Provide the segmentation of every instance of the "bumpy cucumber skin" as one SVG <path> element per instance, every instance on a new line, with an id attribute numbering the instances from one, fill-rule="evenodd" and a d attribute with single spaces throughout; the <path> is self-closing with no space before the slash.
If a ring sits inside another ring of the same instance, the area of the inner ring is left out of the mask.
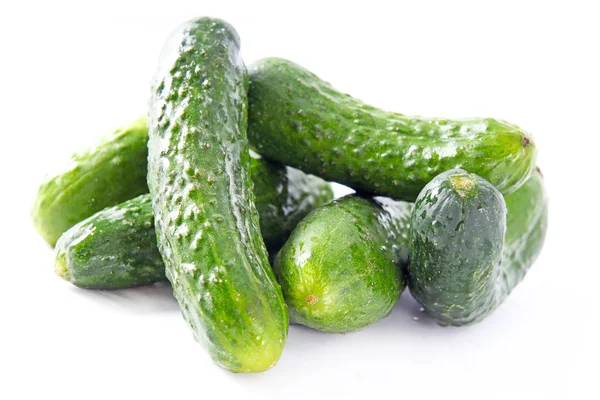
<path id="1" fill-rule="evenodd" d="M 254 186 L 255 204 L 259 214 L 261 231 L 269 254 L 276 252 L 285 242 L 296 225 L 313 209 L 333 199 L 333 192 L 330 185 L 321 179 L 312 175 L 308 175 L 294 168 L 281 166 L 262 159 L 257 161 L 253 159 L 251 163 L 251 175 Z"/>
<path id="2" fill-rule="evenodd" d="M 506 297 L 523 278 L 542 250 L 546 234 L 548 222 L 548 199 L 545 189 L 542 175 L 538 168 L 532 175 L 528 181 L 515 192 L 505 198 L 507 210 L 507 229 L 502 260 L 502 274 L 504 294 Z"/>
<path id="3" fill-rule="evenodd" d="M 45 241 L 53 247 L 61 234 L 80 221 L 107 207 L 116 205 L 148 191 L 146 182 L 147 160 L 147 118 L 143 117 L 123 128 L 106 135 L 96 146 L 82 153 L 74 154 L 70 162 L 63 171 L 47 177 L 39 188 L 31 213 L 34 226 Z"/>
<path id="4" fill-rule="evenodd" d="M 422 191 L 416 200 L 411 220 L 411 257 L 409 265 L 409 288 L 412 294 L 441 325 L 460 326 L 480 321 L 498 306 L 503 299 L 500 266 L 506 229 L 506 206 L 503 196 L 495 187 L 481 177 L 462 170 L 450 170 L 435 177 Z"/>
<path id="5" fill-rule="evenodd" d="M 151 198 L 149 194 L 144 194 L 122 204 L 102 210 L 71 228 L 61 236 L 56 246 L 56 261 L 55 268 L 58 275 L 77 286 L 84 288 L 109 290 L 128 288 L 166 280 L 164 263 L 157 246 Z M 321 179 L 292 168 L 278 165 L 263 159 L 251 159 L 251 165 L 257 209 L 260 217 L 260 226 L 269 254 L 275 254 L 300 219 L 316 207 L 332 199 L 333 195 L 330 185 Z"/>
<path id="6" fill-rule="evenodd" d="M 343 183 L 355 189 L 413 202 L 423 187 L 439 173 L 455 168 L 463 168 L 488 180 L 507 196 L 526 181 L 534 169 L 537 153 L 532 138 L 515 125 L 500 120 L 475 118 L 462 120 L 430 119 L 382 111 L 339 92 L 307 70 L 289 61 L 276 58 L 269 58 L 258 61 L 250 67 L 249 108 L 248 136 L 251 143 L 263 156 L 280 161 L 328 180 Z"/>
<path id="7" fill-rule="evenodd" d="M 408 260 L 409 241 L 408 237 L 411 203 L 395 202 L 387 198 L 366 199 L 353 194 L 333 201 L 316 209 L 300 222 L 276 257 L 274 268 L 288 305 L 291 320 L 322 331 L 334 333 L 344 333 L 358 330 L 383 318 L 390 312 L 405 286 L 404 269 Z"/>
<path id="8" fill-rule="evenodd" d="M 74 226 L 62 235 L 56 245 L 56 260 L 55 269 L 57 274 L 77 286 L 90 289 L 119 289 L 143 285 L 165 280 L 164 265 L 156 243 L 156 235 L 154 227 L 154 215 L 149 194 L 145 194 L 121 204 L 101 211 Z"/>
<path id="9" fill-rule="evenodd" d="M 280 357 L 288 332 L 288 314 L 281 290 L 269 265 L 266 249 L 261 236 L 249 172 L 250 166 L 247 137 L 247 73 L 239 52 L 239 38 L 233 27 L 223 21 L 209 18 L 191 20 L 175 31 L 166 44 L 152 89 L 149 114 L 149 142 L 148 183 L 152 198 L 159 249 L 165 262 L 167 276 L 172 285 L 183 314 L 198 340 L 205 343 L 214 361 L 225 368 L 237 372 L 259 372 L 271 368 Z"/>

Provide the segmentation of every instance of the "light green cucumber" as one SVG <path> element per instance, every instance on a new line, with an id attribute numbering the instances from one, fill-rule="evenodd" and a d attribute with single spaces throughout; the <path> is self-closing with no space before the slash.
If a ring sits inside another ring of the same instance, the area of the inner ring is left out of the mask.
<path id="1" fill-rule="evenodd" d="M 74 154 L 69 162 L 60 172 L 48 176 L 39 188 L 31 213 L 34 226 L 45 241 L 54 246 L 60 235 L 77 223 L 106 207 L 116 205 L 148 191 L 146 182 L 147 160 L 147 118 L 143 117 L 130 124 L 107 135 L 95 146 L 83 152 Z"/>
<path id="2" fill-rule="evenodd" d="M 288 305 L 291 319 L 298 323 L 327 332 L 342 333 L 356 331 L 383 318 L 390 312 L 405 286 L 404 270 L 408 261 L 409 241 L 409 223 L 412 204 L 393 201 L 387 198 L 366 198 L 350 195 L 317 208 L 301 221 L 276 257 L 274 268 Z"/>
<path id="3" fill-rule="evenodd" d="M 165 45 L 152 89 L 149 112 L 149 136 L 148 183 L 152 199 L 159 250 L 165 262 L 166 273 L 185 318 L 198 340 L 204 343 L 216 363 L 234 372 L 260 372 L 271 368 L 279 359 L 287 337 L 288 315 L 284 299 L 268 261 L 267 252 L 259 229 L 259 217 L 254 203 L 247 136 L 247 73 L 240 54 L 239 37 L 230 25 L 220 20 L 209 18 L 200 18 L 187 22 L 175 31 Z"/>

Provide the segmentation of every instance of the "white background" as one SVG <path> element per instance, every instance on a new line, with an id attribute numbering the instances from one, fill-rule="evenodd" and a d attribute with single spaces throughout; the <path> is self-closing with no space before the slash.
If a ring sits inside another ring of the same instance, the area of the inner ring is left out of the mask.
<path id="1" fill-rule="evenodd" d="M 195 1 L 158 4 L 150 2 L 3 2 L 0 6 L 1 80 L 0 95 L 1 173 L 0 399 L 43 398 L 184 399 L 256 398 L 299 399 L 376 398 L 421 399 L 454 398 L 469 399 L 546 398 L 552 395 L 567 399 L 598 398 L 599 321 L 598 198 L 600 115 L 600 15 L 592 1 L 406 2 L 280 2 L 269 5 L 258 2 Z M 550 227 L 544 252 L 527 277 L 502 307 L 482 323 L 462 328 L 440 328 L 422 312 L 406 291 L 389 317 L 353 335 L 328 335 L 293 325 L 280 364 L 262 375 L 235 375 L 215 366 L 190 334 L 167 285 L 112 293 L 80 290 L 54 276 L 52 252 L 32 229 L 28 214 L 36 188 L 45 172 L 108 130 L 145 112 L 153 69 L 165 37 L 182 21 L 201 15 L 223 17 L 238 29 L 246 62 L 275 55 L 295 60 L 340 89 L 377 106 L 404 113 L 441 117 L 491 116 L 515 122 L 535 136 L 551 200 Z"/>

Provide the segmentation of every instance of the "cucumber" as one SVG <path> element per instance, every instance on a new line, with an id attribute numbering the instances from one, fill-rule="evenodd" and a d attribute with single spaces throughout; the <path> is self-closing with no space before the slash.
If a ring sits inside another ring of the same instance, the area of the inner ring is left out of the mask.
<path id="1" fill-rule="evenodd" d="M 148 191 L 146 182 L 147 160 L 147 118 L 143 117 L 124 127 L 104 136 L 96 146 L 84 152 L 74 154 L 69 163 L 60 172 L 48 176 L 39 188 L 31 212 L 34 227 L 47 243 L 53 247 L 61 234 L 77 223 L 106 207 L 116 205 Z"/>
<path id="2" fill-rule="evenodd" d="M 165 280 L 164 265 L 156 243 L 156 235 L 154 227 L 154 215 L 149 194 L 144 194 L 119 205 L 105 209 L 77 224 L 62 235 L 56 244 L 55 272 L 64 279 L 82 288 L 99 289 L 119 289 L 148 284 Z"/>
<path id="3" fill-rule="evenodd" d="M 306 174 L 301 171 L 291 167 L 284 167 L 266 160 L 252 158 L 251 163 L 251 174 L 254 187 L 255 203 L 260 219 L 260 228 L 269 254 L 274 254 L 285 242 L 296 225 L 313 209 L 333 199 L 333 192 L 329 183 L 315 176 Z"/>
<path id="4" fill-rule="evenodd" d="M 122 204 L 102 210 L 71 228 L 63 234 L 57 243 L 55 269 L 58 275 L 77 286 L 90 289 L 122 289 L 166 280 L 165 267 L 157 246 L 154 225 L 154 215 L 149 194 L 144 194 Z M 275 254 L 299 220 L 314 208 L 332 199 L 333 194 L 328 183 L 311 175 L 307 175 L 293 168 L 280 166 L 262 159 L 252 158 L 251 163 L 256 205 L 260 218 L 260 226 L 269 254 Z"/>
<path id="5" fill-rule="evenodd" d="M 347 185 L 355 189 L 413 202 L 421 190 L 431 179 L 440 173 L 453 168 L 463 168 L 488 180 L 507 196 L 526 181 L 534 169 L 537 153 L 533 139 L 517 126 L 504 121 L 487 118 L 456 120 L 423 118 L 382 111 L 339 92 L 307 70 L 289 61 L 276 58 L 269 58 L 256 62 L 250 69 L 248 136 L 251 144 L 265 157 L 282 162 L 318 176 Z"/>
<path id="6" fill-rule="evenodd" d="M 464 325 L 480 321 L 498 306 L 502 300 L 501 264 L 506 228 L 506 207 L 504 198 L 494 186 L 483 178 L 459 169 L 455 169 L 440 174 L 427 184 L 416 200 L 411 219 L 411 257 L 409 267 L 409 288 L 412 294 L 441 325 Z"/>
<path id="7" fill-rule="evenodd" d="M 546 234 L 548 219 L 548 199 L 544 187 L 543 176 L 538 168 L 526 183 L 515 192 L 505 198 L 507 210 L 507 228 L 502 259 L 503 293 L 506 297 L 523 278 L 542 250 Z"/>
<path id="8" fill-rule="evenodd" d="M 394 201 L 383 197 L 371 199 L 350 195 L 331 202 L 314 210 L 300 222 L 276 257 L 274 269 L 288 305 L 291 320 L 322 331 L 334 333 L 344 333 L 358 330 L 383 318 L 390 312 L 405 286 L 404 269 L 407 263 L 410 244 L 408 236 L 412 204 Z"/>
<path id="9" fill-rule="evenodd" d="M 267 370 L 278 361 L 287 337 L 288 314 L 281 290 L 269 265 L 266 249 L 259 228 L 259 218 L 254 203 L 250 173 L 250 159 L 247 137 L 247 72 L 240 55 L 238 34 L 227 22 L 211 18 L 199 18 L 186 23 L 176 30 L 165 45 L 157 74 L 153 83 L 149 110 L 148 183 L 152 199 L 159 250 L 165 262 L 166 273 L 183 313 L 197 340 L 205 343 L 214 361 L 225 368 L 237 372 L 258 372 Z"/>

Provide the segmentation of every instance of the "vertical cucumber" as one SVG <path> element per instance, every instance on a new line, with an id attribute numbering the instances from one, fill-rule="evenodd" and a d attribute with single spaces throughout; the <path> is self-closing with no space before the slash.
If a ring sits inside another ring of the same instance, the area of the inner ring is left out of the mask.
<path id="1" fill-rule="evenodd" d="M 351 195 L 333 201 L 316 209 L 301 221 L 276 257 L 274 268 L 288 305 L 291 319 L 301 324 L 327 332 L 344 333 L 358 330 L 385 317 L 392 309 L 405 286 L 404 269 L 408 261 L 409 242 L 408 237 L 410 213 L 413 204 L 393 201 L 382 197 L 370 199 Z"/>
<path id="2" fill-rule="evenodd" d="M 377 109 L 338 91 L 307 70 L 287 60 L 271 58 L 257 61 L 250 69 L 248 137 L 251 143 L 263 156 L 320 176 L 327 180 L 339 182 L 355 189 L 413 202 L 421 190 L 431 179 L 440 173 L 453 168 L 463 168 L 488 180 L 505 195 L 512 193 L 526 181 L 534 169 L 537 152 L 532 138 L 517 126 L 504 121 L 487 118 L 476 118 L 461 120 L 434 119 L 403 115 Z"/>
<path id="3" fill-rule="evenodd" d="M 440 324 L 460 326 L 476 322 L 486 317 L 503 299 L 501 279 L 501 260 L 506 229 L 506 206 L 503 196 L 493 185 L 479 176 L 457 169 L 442 173 L 425 186 L 416 200 L 411 220 L 411 258 L 409 266 L 409 287 L 412 294 Z"/>
<path id="4" fill-rule="evenodd" d="M 271 368 L 280 357 L 287 336 L 288 318 L 286 306 L 279 286 L 269 265 L 265 246 L 259 230 L 259 221 L 253 198 L 247 137 L 247 73 L 240 55 L 238 34 L 224 21 L 208 18 L 200 18 L 187 22 L 173 34 L 165 46 L 152 90 L 149 113 L 149 138 L 148 183 L 152 198 L 159 249 L 165 262 L 166 274 L 172 285 L 183 314 L 198 340 L 206 343 L 209 352 L 216 363 L 234 372 L 259 372 Z"/>
<path id="5" fill-rule="evenodd" d="M 84 152 L 74 154 L 65 168 L 58 173 L 48 176 L 39 188 L 31 213 L 34 226 L 45 241 L 54 246 L 61 234 L 80 221 L 107 207 L 116 205 L 148 191 L 146 182 L 147 160 L 147 118 L 142 117 L 129 125 L 104 136 L 96 146 Z"/>

